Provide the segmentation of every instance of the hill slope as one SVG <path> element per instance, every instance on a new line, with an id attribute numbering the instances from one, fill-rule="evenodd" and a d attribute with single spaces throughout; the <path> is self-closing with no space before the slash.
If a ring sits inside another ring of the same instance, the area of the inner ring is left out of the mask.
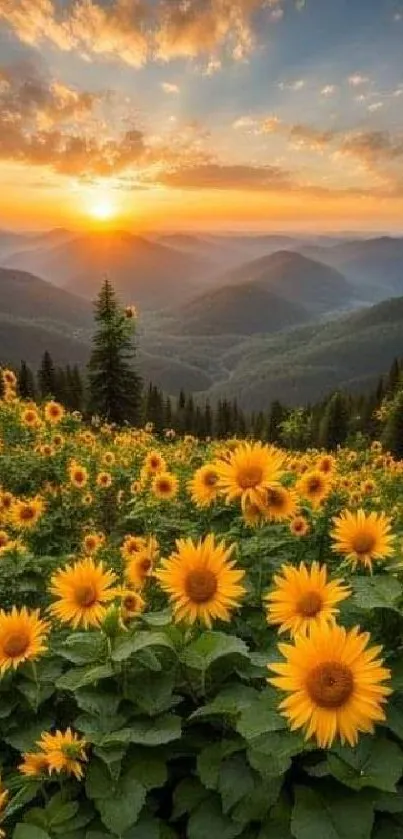
<path id="1" fill-rule="evenodd" d="M 319 314 L 346 306 L 353 301 L 354 294 L 353 289 L 341 273 L 325 264 L 306 257 L 297 252 L 284 250 L 280 250 L 270 255 L 245 263 L 238 268 L 229 272 L 223 277 L 223 281 L 231 284 L 250 282 L 276 294 L 292 303 L 302 306 L 314 314 Z"/>
<path id="2" fill-rule="evenodd" d="M 207 335 L 233 334 L 240 335 L 250 335 L 256 333 L 272 333 L 308 320 L 308 313 L 303 307 L 288 301 L 254 283 L 245 283 L 238 285 L 228 285 L 198 297 L 177 311 L 178 329 L 182 334 Z"/>
<path id="3" fill-rule="evenodd" d="M 58 289 L 51 284 L 30 273 L 9 269 L 0 268 L 0 312 L 19 319 L 31 319 L 37 322 L 42 321 L 58 322 L 71 325 L 76 328 L 91 326 L 92 316 L 91 306 L 87 301 L 62 289 Z"/>
<path id="4" fill-rule="evenodd" d="M 110 276 L 118 293 L 126 303 L 133 302 L 144 308 L 160 308 L 173 302 L 178 302 L 196 291 L 196 278 L 206 271 L 206 265 L 201 259 L 127 233 L 118 231 L 109 233 L 92 233 L 78 236 L 54 247 L 38 248 L 14 254 L 5 261 L 6 266 L 32 271 L 50 282 L 88 299 L 94 299 L 105 273 Z"/>

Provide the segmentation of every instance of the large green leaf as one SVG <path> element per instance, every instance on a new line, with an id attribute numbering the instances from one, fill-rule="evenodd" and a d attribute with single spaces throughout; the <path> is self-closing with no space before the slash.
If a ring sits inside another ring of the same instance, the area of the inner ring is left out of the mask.
<path id="1" fill-rule="evenodd" d="M 33 825 L 20 823 L 21 824 L 17 824 L 13 833 L 13 839 L 51 839 L 50 835 L 42 829 Z"/>
<path id="2" fill-rule="evenodd" d="M 237 753 L 224 761 L 221 766 L 219 776 L 218 790 L 221 796 L 223 813 L 228 813 L 239 801 L 253 792 L 254 788 L 254 775 L 244 756 Z"/>
<path id="3" fill-rule="evenodd" d="M 248 750 L 248 758 L 252 767 L 264 777 L 273 777 L 282 775 L 290 768 L 292 757 L 304 751 L 309 747 L 304 740 L 303 736 L 297 733 L 286 730 L 282 731 L 272 732 L 263 735 L 250 742 L 250 746 Z"/>
<path id="4" fill-rule="evenodd" d="M 200 752 L 197 762 L 197 766 L 199 777 L 206 788 L 218 790 L 220 776 L 221 766 L 224 759 L 244 749 L 244 745 L 241 738 L 228 740 L 223 739 L 206 747 Z"/>
<path id="5" fill-rule="evenodd" d="M 141 631 L 137 631 L 132 634 L 126 634 L 121 637 L 115 642 L 112 654 L 113 660 L 119 662 L 125 661 L 133 655 L 146 648 L 161 647 L 167 648 L 175 653 L 175 648 L 170 639 L 164 632 Z"/>
<path id="6" fill-rule="evenodd" d="M 353 578 L 352 583 L 353 594 L 351 602 L 362 610 L 371 610 L 375 608 L 387 608 L 394 609 L 398 600 L 402 594 L 402 587 L 396 578 L 387 574 L 379 575 L 374 576 L 362 577 L 357 577 Z"/>
<path id="7" fill-rule="evenodd" d="M 124 694 L 125 698 L 136 704 L 140 710 L 150 716 L 158 714 L 170 709 L 173 705 L 177 704 L 177 699 L 172 697 L 175 680 L 175 671 L 163 672 L 144 671 L 139 679 L 137 675 L 126 684 Z"/>
<path id="8" fill-rule="evenodd" d="M 296 787 L 295 792 L 295 802 L 292 817 L 291 831 L 295 839 L 370 839 L 374 818 L 372 802 L 362 794 L 342 792 L 334 786 L 320 792 L 306 787 Z"/>
<path id="9" fill-rule="evenodd" d="M 130 767 L 131 776 L 135 778 L 148 790 L 161 787 L 166 783 L 167 777 L 167 767 L 165 758 L 159 755 L 157 750 L 153 750 L 141 746 L 137 746 L 130 751 L 127 762 Z"/>
<path id="10" fill-rule="evenodd" d="M 132 826 L 137 820 L 145 802 L 146 794 L 145 788 L 135 779 L 127 775 L 121 777 L 114 793 L 113 798 L 101 798 L 96 801 L 96 805 L 105 826 L 114 833 L 120 836 Z"/>
<path id="11" fill-rule="evenodd" d="M 130 726 L 104 736 L 97 744 L 102 747 L 107 747 L 111 745 L 122 743 L 136 743 L 149 746 L 157 746 L 171 741 L 177 739 L 181 736 L 181 722 L 180 718 L 171 714 L 166 714 L 159 717 L 151 719 L 138 719 L 131 722 Z"/>
<path id="12" fill-rule="evenodd" d="M 240 638 L 222 633 L 218 632 L 205 632 L 182 652 L 181 658 L 183 663 L 190 668 L 201 671 L 205 670 L 214 663 L 225 657 L 231 656 L 248 658 L 248 649 L 246 645 Z"/>
<path id="13" fill-rule="evenodd" d="M 242 833 L 243 829 L 243 825 L 234 823 L 228 816 L 223 814 L 221 807 L 219 797 L 213 796 L 203 801 L 191 814 L 188 822 L 187 833 L 188 839 L 221 839 L 234 839 Z"/>
<path id="14" fill-rule="evenodd" d="M 280 793 L 283 781 L 283 777 L 277 777 L 256 781 L 254 790 L 237 803 L 235 807 L 231 810 L 231 818 L 245 825 L 252 822 L 261 822 L 265 819 L 270 808 L 274 805 L 278 798 Z"/>
<path id="15" fill-rule="evenodd" d="M 57 647 L 57 653 L 72 663 L 79 665 L 90 664 L 94 665 L 95 662 L 101 662 L 106 649 L 106 645 L 105 638 L 98 632 L 91 632 L 81 633 L 77 632 L 67 637 L 64 642 Z"/>
<path id="16" fill-rule="evenodd" d="M 102 679 L 108 678 L 114 675 L 113 666 L 109 663 L 92 667 L 85 667 L 72 669 L 60 677 L 57 682 L 57 687 L 62 690 L 67 690 L 74 691 L 78 689 L 89 685 L 98 683 Z"/>
<path id="17" fill-rule="evenodd" d="M 278 731 L 287 727 L 285 719 L 278 713 L 279 693 L 269 686 L 268 686 L 246 707 L 242 709 L 237 724 L 237 730 L 245 739 L 249 740 L 267 732 L 271 732 Z"/>
<path id="18" fill-rule="evenodd" d="M 235 683 L 226 685 L 215 697 L 211 702 L 199 708 L 191 715 L 190 719 L 198 719 L 211 716 L 237 716 L 255 700 L 259 698 L 259 694 L 255 689 L 243 684 L 235 682 Z"/>
<path id="19" fill-rule="evenodd" d="M 179 783 L 174 792 L 173 797 L 174 808 L 173 809 L 173 819 L 175 820 L 185 815 L 190 813 L 207 797 L 209 797 L 210 793 L 197 778 L 191 777 L 184 779 Z"/>
<path id="20" fill-rule="evenodd" d="M 377 737 L 362 737 L 356 747 L 338 746 L 328 754 L 327 762 L 332 775 L 345 785 L 357 790 L 367 787 L 374 787 L 387 792 L 393 792 L 402 774 L 403 768 L 403 753 L 397 744 L 379 736 Z"/>

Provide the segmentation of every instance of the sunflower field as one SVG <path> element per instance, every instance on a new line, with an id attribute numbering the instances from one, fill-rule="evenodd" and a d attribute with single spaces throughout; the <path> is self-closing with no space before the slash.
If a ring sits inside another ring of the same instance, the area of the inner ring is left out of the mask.
<path id="1" fill-rule="evenodd" d="M 136 429 L 87 424 L 53 400 L 40 405 L 17 399 L 13 371 L 3 370 L 4 393 L 0 406 L 0 836 L 12 839 L 371 839 L 401 839 L 403 829 L 403 462 L 396 461 L 376 442 L 358 451 L 341 448 L 334 454 L 312 450 L 297 455 L 256 441 L 180 439 L 169 429 L 159 438 L 148 428 Z"/>

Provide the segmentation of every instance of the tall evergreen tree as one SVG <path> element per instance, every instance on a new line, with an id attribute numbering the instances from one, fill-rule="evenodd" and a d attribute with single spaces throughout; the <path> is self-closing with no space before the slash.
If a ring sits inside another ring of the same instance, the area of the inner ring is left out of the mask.
<path id="1" fill-rule="evenodd" d="M 382 440 L 385 447 L 388 450 L 398 459 L 403 459 L 403 386 L 396 395 L 389 413 L 388 419 L 386 423 Z"/>
<path id="2" fill-rule="evenodd" d="M 281 425 L 288 413 L 286 408 L 277 400 L 272 402 L 268 419 L 267 428 L 267 438 L 269 442 L 278 443 L 280 439 L 281 429 Z"/>
<path id="3" fill-rule="evenodd" d="M 136 351 L 133 335 L 133 319 L 128 319 L 119 305 L 112 285 L 108 278 L 105 278 L 95 305 L 95 320 L 98 327 L 93 338 L 93 344 L 89 367 L 90 410 L 109 421 L 120 425 L 126 422 L 136 425 L 140 419 L 142 380 L 132 366 Z"/>
<path id="4" fill-rule="evenodd" d="M 18 375 L 18 391 L 21 398 L 26 399 L 35 399 L 36 394 L 35 381 L 34 375 L 32 371 L 25 361 L 21 361 L 21 363 Z"/>
<path id="5" fill-rule="evenodd" d="M 345 395 L 339 392 L 333 394 L 328 403 L 324 413 L 320 428 L 320 444 L 325 448 L 329 450 L 333 450 L 340 444 L 344 443 L 348 437 L 350 415 L 348 401 Z"/>
<path id="6" fill-rule="evenodd" d="M 54 364 L 49 352 L 45 351 L 43 355 L 40 367 L 38 373 L 38 384 L 40 397 L 44 399 L 55 396 L 56 386 L 56 372 Z"/>

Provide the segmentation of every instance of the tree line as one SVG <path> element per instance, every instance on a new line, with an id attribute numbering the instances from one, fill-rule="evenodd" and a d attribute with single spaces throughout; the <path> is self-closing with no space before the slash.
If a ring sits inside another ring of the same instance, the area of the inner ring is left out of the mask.
<path id="1" fill-rule="evenodd" d="M 297 450 L 320 446 L 329 450 L 358 439 L 383 439 L 388 449 L 403 459 L 403 362 L 396 358 L 387 374 L 379 379 L 375 387 L 366 394 L 334 393 L 315 404 L 291 409 L 275 399 L 268 410 L 249 413 L 242 410 L 236 400 L 220 399 L 213 406 L 209 400 L 199 400 L 181 390 L 177 399 L 165 394 L 151 382 L 145 387 L 135 367 L 136 345 L 136 320 L 134 307 L 121 308 L 110 281 L 105 279 L 95 305 L 96 328 L 87 373 L 76 365 L 56 366 L 48 352 L 44 353 L 39 369 L 35 373 L 23 360 L 17 373 L 19 393 L 22 398 L 42 401 L 51 397 L 58 400 L 70 411 L 79 411 L 86 418 L 95 415 L 118 425 L 152 423 L 155 433 L 163 435 L 170 429 L 181 435 L 190 434 L 203 438 L 251 437 Z M 382 423 L 379 412 L 386 399 L 391 405 L 386 425 Z"/>

